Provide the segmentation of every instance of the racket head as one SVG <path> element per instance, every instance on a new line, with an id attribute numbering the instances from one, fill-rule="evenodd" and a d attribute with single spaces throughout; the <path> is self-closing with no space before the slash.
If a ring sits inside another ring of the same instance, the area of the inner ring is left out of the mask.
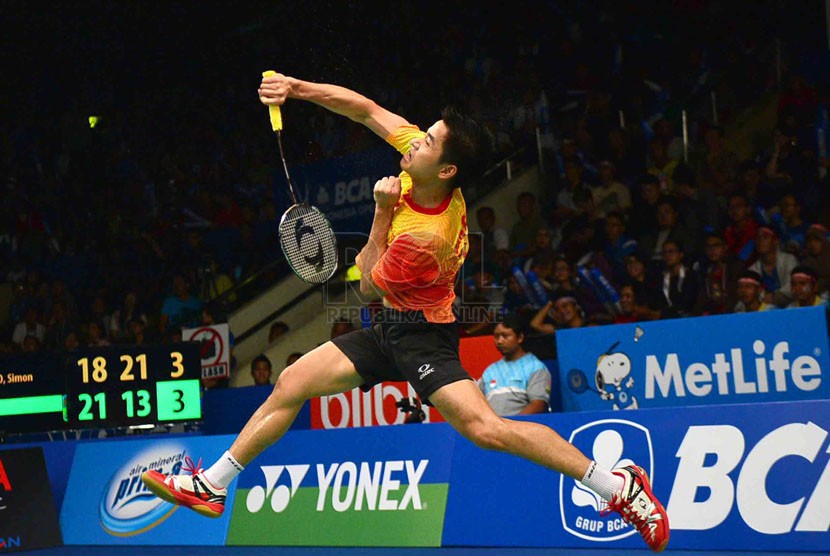
<path id="1" fill-rule="evenodd" d="M 294 273 L 302 280 L 311 284 L 322 284 L 332 277 L 338 266 L 338 252 L 335 234 L 327 218 L 316 207 L 304 203 L 292 205 L 283 215 L 279 224 L 279 235 L 280 245 L 285 256 Z"/>
<path id="2" fill-rule="evenodd" d="M 570 369 L 567 374 L 567 383 L 572 391 L 575 393 L 580 394 L 584 392 L 590 388 L 587 378 L 582 370 L 576 369 Z"/>

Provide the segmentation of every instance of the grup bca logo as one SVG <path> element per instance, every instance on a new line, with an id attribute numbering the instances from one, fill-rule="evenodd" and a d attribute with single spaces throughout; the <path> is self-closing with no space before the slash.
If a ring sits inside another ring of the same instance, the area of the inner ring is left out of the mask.
<path id="1" fill-rule="evenodd" d="M 573 431 L 569 441 L 601 466 L 611 469 L 634 463 L 644 468 L 650 477 L 654 479 L 654 463 L 652 442 L 648 429 L 637 423 L 615 419 L 608 419 L 589 423 Z M 636 529 L 624 521 L 618 514 L 614 513 L 604 516 L 599 514 L 608 507 L 605 501 L 578 481 L 562 475 L 560 479 L 560 512 L 564 529 L 575 536 L 587 540 L 603 542 L 617 540 L 636 534 Z"/>
<path id="2" fill-rule="evenodd" d="M 186 454 L 186 449 L 182 445 L 166 443 L 143 451 L 136 455 L 115 471 L 105 487 L 99 503 L 99 518 L 103 528 L 110 534 L 116 536 L 130 536 L 142 533 L 155 527 L 169 517 L 178 507 L 162 500 L 149 491 L 140 479 L 142 473 L 150 468 L 165 474 L 178 474 Z"/>

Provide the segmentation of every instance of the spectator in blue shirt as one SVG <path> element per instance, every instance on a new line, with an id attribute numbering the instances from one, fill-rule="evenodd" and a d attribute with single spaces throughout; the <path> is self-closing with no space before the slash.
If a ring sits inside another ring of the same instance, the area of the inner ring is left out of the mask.
<path id="1" fill-rule="evenodd" d="M 488 402 L 496 413 L 502 416 L 522 415 L 547 412 L 549 407 L 551 384 L 551 375 L 545 365 L 534 355 L 525 351 L 522 346 L 526 333 L 517 315 L 508 315 L 495 327 L 494 338 L 496 347 L 503 356 L 500 360 L 488 366 L 479 380 L 479 385 Z"/>

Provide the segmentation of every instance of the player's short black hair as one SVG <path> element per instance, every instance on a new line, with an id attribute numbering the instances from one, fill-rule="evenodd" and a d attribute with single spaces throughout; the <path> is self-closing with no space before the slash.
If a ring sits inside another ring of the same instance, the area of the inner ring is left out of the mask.
<path id="1" fill-rule="evenodd" d="M 448 106 L 442 110 L 441 117 L 449 132 L 443 143 L 441 162 L 455 165 L 457 170 L 451 181 L 453 187 L 461 187 L 484 174 L 492 160 L 495 149 L 493 136 L 485 127 L 468 115 L 462 113 L 455 108 Z"/>

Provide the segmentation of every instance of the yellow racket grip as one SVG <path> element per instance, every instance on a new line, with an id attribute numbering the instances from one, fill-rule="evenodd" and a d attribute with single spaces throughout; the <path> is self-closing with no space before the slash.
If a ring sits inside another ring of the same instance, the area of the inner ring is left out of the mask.
<path id="1" fill-rule="evenodd" d="M 283 127 L 280 107 L 276 105 L 269 105 L 269 114 L 273 132 L 274 131 L 281 131 Z M 272 70 L 262 72 L 262 77 L 269 77 L 277 74 Z"/>

